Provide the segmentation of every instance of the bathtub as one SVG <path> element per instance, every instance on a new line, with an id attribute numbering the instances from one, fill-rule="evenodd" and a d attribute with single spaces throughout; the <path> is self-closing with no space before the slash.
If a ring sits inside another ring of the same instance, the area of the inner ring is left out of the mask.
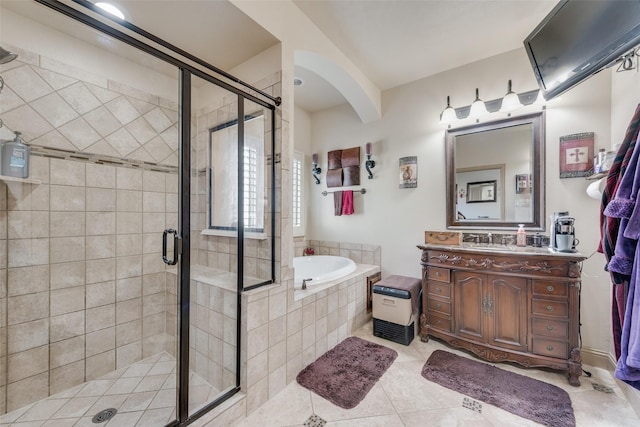
<path id="1" fill-rule="evenodd" d="M 313 286 L 337 280 L 355 271 L 357 267 L 354 261 L 348 258 L 336 256 L 317 255 L 313 256 L 297 257 L 293 258 L 294 276 L 294 285 L 296 289 L 300 289 L 302 284 L 302 280 L 311 278 L 312 280 L 307 282 L 307 287 Z"/>

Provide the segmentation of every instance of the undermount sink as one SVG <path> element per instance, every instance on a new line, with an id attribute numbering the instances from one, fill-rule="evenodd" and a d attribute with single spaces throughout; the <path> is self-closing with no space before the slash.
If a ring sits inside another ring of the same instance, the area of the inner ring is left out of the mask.
<path id="1" fill-rule="evenodd" d="M 517 247 L 513 246 L 504 246 L 492 245 L 490 246 L 486 244 L 466 244 L 462 247 L 466 248 L 487 251 L 512 251 Z"/>

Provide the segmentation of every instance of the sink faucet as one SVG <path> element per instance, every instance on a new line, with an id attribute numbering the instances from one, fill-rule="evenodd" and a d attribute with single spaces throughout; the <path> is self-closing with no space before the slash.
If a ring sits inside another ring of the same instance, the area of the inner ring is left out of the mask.
<path id="1" fill-rule="evenodd" d="M 488 233 L 487 236 L 487 243 L 490 245 L 494 244 L 493 243 L 493 238 L 492 233 Z"/>
<path id="2" fill-rule="evenodd" d="M 314 280 L 311 278 L 307 278 L 309 279 L 303 279 L 302 282 L 302 288 L 300 289 L 305 290 L 307 289 L 307 282 Z"/>

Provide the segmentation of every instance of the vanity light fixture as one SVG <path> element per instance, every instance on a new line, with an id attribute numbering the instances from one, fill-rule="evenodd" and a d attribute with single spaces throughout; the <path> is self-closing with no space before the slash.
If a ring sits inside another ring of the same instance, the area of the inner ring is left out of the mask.
<path id="1" fill-rule="evenodd" d="M 320 179 L 319 181 L 318 174 L 319 176 L 321 172 L 321 168 L 318 165 L 318 154 L 313 152 L 312 157 L 312 174 L 314 178 L 317 185 L 320 184 Z"/>
<path id="2" fill-rule="evenodd" d="M 447 104 L 446 108 L 442 111 L 440 119 L 440 123 L 442 124 L 449 125 L 457 120 L 457 116 L 455 111 L 453 107 L 451 107 L 450 102 L 450 98 L 451 97 L 447 96 Z"/>
<path id="3" fill-rule="evenodd" d="M 372 150 L 372 143 L 368 142 L 365 146 L 365 152 L 367 159 L 365 163 L 365 167 L 368 173 L 368 179 L 373 179 L 373 174 L 371 170 L 372 169 L 374 168 L 376 164 L 374 160 L 371 160 Z"/>
<path id="4" fill-rule="evenodd" d="M 499 112 L 505 113 L 509 113 L 518 109 L 523 106 L 518 96 L 512 89 L 512 81 L 508 79 L 508 91 L 502 99 L 502 104 Z"/>
<path id="5" fill-rule="evenodd" d="M 480 89 L 476 88 L 475 93 L 476 93 L 476 97 L 474 101 L 471 105 L 470 114 L 469 112 L 469 117 L 476 118 L 480 117 L 489 113 L 485 104 L 479 97 L 479 90 Z"/>

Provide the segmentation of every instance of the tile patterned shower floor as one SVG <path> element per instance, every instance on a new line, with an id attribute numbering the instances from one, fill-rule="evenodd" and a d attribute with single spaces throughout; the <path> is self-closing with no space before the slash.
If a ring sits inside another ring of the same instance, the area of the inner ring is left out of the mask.
<path id="1" fill-rule="evenodd" d="M 0 426 L 43 427 L 97 426 L 122 427 L 156 427 L 164 425 L 175 417 L 176 388 L 175 359 L 167 353 L 163 352 L 101 377 L 4 415 L 0 416 Z M 220 393 L 195 373 L 191 373 L 190 382 L 190 412 L 202 406 Z M 99 424 L 92 423 L 93 416 L 108 408 L 116 408 L 118 413 L 106 422 Z"/>
<path id="2" fill-rule="evenodd" d="M 423 365 L 434 350 L 443 349 L 465 357 L 473 357 L 466 353 L 455 350 L 436 340 L 423 343 L 417 337 L 408 347 L 373 336 L 371 322 L 353 334 L 359 337 L 392 348 L 398 352 L 398 357 L 364 399 L 355 408 L 348 410 L 339 407 L 304 388 L 294 381 L 289 384 L 278 394 L 238 423 L 234 427 L 297 427 L 321 425 L 328 427 L 420 427 L 424 426 L 531 427 L 540 425 L 483 402 L 477 401 L 424 379 L 421 375 Z M 592 373 L 592 377 L 581 376 L 581 387 L 571 387 L 563 373 L 549 370 L 525 369 L 502 363 L 495 366 L 556 385 L 570 394 L 577 427 L 599 427 L 640 426 L 640 420 L 628 402 L 613 376 L 608 370 L 587 366 L 583 367 Z M 206 427 L 220 426 L 214 421 Z"/>

